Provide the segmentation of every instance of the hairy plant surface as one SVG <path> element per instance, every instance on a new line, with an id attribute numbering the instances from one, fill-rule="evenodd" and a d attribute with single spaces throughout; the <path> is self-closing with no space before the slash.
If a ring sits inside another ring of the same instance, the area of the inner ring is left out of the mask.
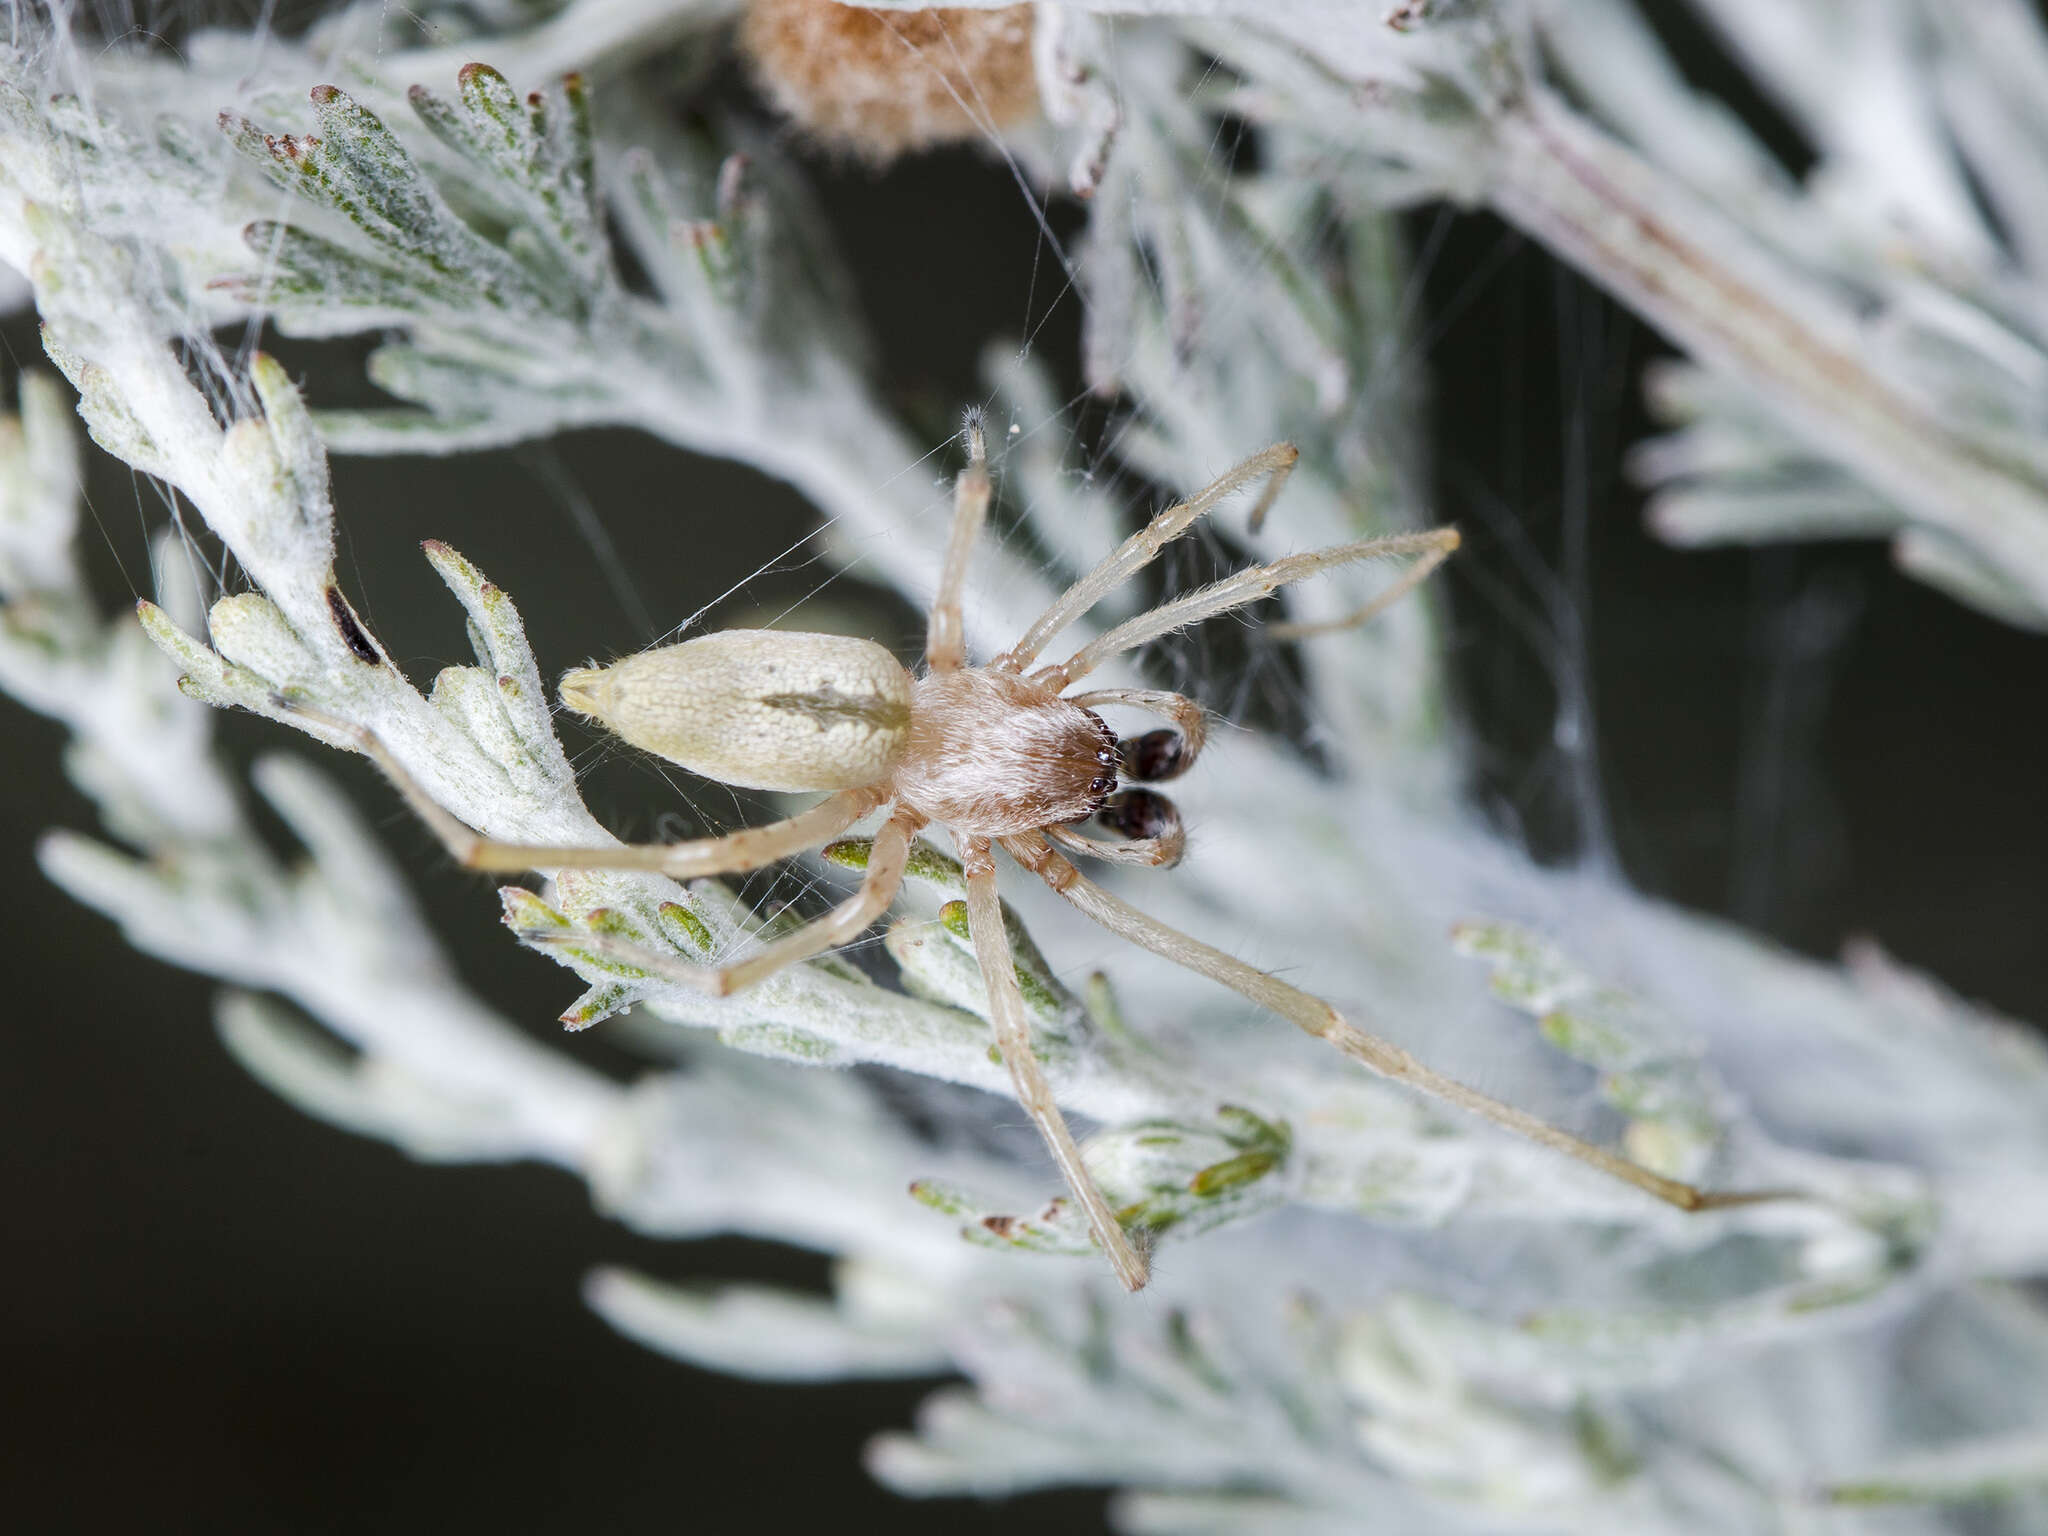
<path id="1" fill-rule="evenodd" d="M 208 739 L 215 707 L 240 707 L 344 748 L 368 728 L 442 805 L 491 838 L 602 843 L 563 748 L 514 597 L 487 580 L 491 550 L 425 546 L 473 657 L 416 686 L 337 577 L 328 454 L 454 453 L 608 423 L 749 463 L 798 487 L 829 520 L 833 555 L 922 603 L 938 581 L 946 517 L 918 436 L 884 402 L 827 232 L 795 170 L 743 117 L 680 126 L 662 84 L 720 42 L 739 5 L 575 0 L 556 9 L 476 8 L 432 47 L 387 32 L 381 7 L 339 9 L 299 39 L 197 33 L 180 53 L 89 46 L 31 7 L 0 52 L 0 260 L 31 288 L 60 382 L 31 371 L 0 434 L 0 688 L 71 730 L 70 769 L 112 841 L 53 832 L 43 869 L 151 954 L 222 980 L 221 1035 L 249 1070 L 310 1113 L 433 1161 L 541 1160 L 577 1176 L 618 1220 L 663 1237 L 737 1231 L 834 1255 L 830 1296 L 595 1273 L 587 1298 L 619 1330 L 684 1359 L 771 1380 L 963 1374 L 871 1455 L 876 1476 L 909 1494 L 1104 1483 L 1129 1531 L 1854 1530 L 2029 1529 L 2048 1514 L 2048 1320 L 2028 1283 L 2048 1268 L 2048 1050 L 1869 947 L 1822 967 L 1584 873 L 1543 871 L 1464 812 L 1428 607 L 1293 645 L 1315 751 L 1273 733 L 1226 732 L 1184 795 L 1201 837 L 1182 869 L 1120 882 L 1132 901 L 1351 1010 L 1428 1059 L 1486 1061 L 1493 1086 L 1672 1177 L 1797 1197 L 1688 1215 L 1365 1075 L 1206 981 L 1118 948 L 1083 982 L 1067 959 L 1088 930 L 1023 893 L 1007 919 L 1043 1068 L 1113 1206 L 1157 1242 L 1155 1290 L 1126 1301 L 1031 1149 L 983 1133 L 994 1099 L 903 1082 L 1006 1092 L 950 858 L 923 847 L 885 938 L 889 977 L 828 956 L 716 999 L 630 964 L 592 935 L 700 963 L 744 952 L 782 925 L 717 883 L 595 871 L 501 892 L 506 925 L 576 976 L 553 1007 L 573 1029 L 617 1017 L 654 1066 L 629 1086 L 524 1035 L 454 978 L 379 845 L 306 757 L 267 757 L 253 779 L 303 854 L 275 855 Z M 1033 6 L 1038 111 L 988 127 L 1024 177 L 1092 200 L 1071 276 L 1087 297 L 1086 383 L 1118 398 L 1117 459 L 1178 493 L 1270 440 L 1302 448 L 1283 516 L 1227 530 L 1255 558 L 1424 523 L 1409 401 L 1371 395 L 1372 358 L 1407 339 L 1392 208 L 1430 197 L 1489 205 L 1609 286 L 1690 354 L 1654 383 L 1676 430 L 1637 456 L 1679 541 L 1882 534 L 1910 571 L 2017 625 L 2048 623 L 2048 284 L 2040 229 L 2048 44 L 2024 5 L 1699 3 L 1820 148 L 1826 173 L 1793 185 L 1728 116 L 1691 94 L 1621 0 L 1365 7 L 1303 0 Z M 1028 352 L 988 368 L 1014 536 L 979 558 L 966 612 L 970 653 L 986 659 L 1140 514 L 1063 467 L 1058 386 Z M 97 445 L 176 490 L 239 573 L 205 606 L 183 544 L 163 542 L 158 601 L 108 615 L 80 575 L 72 394 Z M 367 335 L 385 409 L 321 410 L 269 356 L 224 353 L 212 334 L 257 318 L 291 338 Z M 1385 577 L 1340 571 L 1289 593 L 1285 618 L 1306 625 L 1355 610 Z M 1221 173 L 1208 149 L 1223 112 L 1259 125 L 1260 166 Z M 864 864 L 859 839 L 826 850 L 821 877 Z"/>

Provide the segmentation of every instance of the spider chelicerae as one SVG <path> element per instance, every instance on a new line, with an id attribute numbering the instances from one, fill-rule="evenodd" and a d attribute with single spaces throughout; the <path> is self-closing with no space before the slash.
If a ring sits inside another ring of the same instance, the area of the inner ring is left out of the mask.
<path id="1" fill-rule="evenodd" d="M 913 676 L 881 645 L 857 638 L 763 630 L 724 630 L 564 675 L 562 701 L 638 747 L 730 786 L 828 795 L 789 819 L 716 837 L 674 843 L 577 847 L 512 844 L 484 838 L 437 804 L 371 734 L 353 733 L 461 864 L 481 870 L 638 869 L 687 879 L 745 872 L 824 844 L 886 807 L 859 890 L 827 914 L 727 965 L 706 968 L 581 929 L 568 936 L 581 949 L 612 953 L 664 978 L 722 996 L 855 938 L 892 904 L 919 831 L 942 826 L 955 840 L 965 874 L 967 920 L 998 1046 L 1020 1103 L 1037 1126 L 1121 1282 L 1133 1291 L 1145 1284 L 1148 1262 L 1096 1187 L 1036 1061 L 1000 908 L 994 851 L 997 847 L 1111 932 L 1233 989 L 1373 1070 L 1693 1211 L 1766 1197 L 1709 1193 L 1656 1173 L 1442 1075 L 1344 1018 L 1329 1004 L 1152 918 L 1082 875 L 1068 854 L 1161 867 L 1179 859 L 1184 839 L 1172 803 L 1145 784 L 1174 779 L 1193 765 L 1205 740 L 1203 708 L 1177 693 L 1129 688 L 1067 691 L 1110 659 L 1338 565 L 1410 556 L 1415 562 L 1365 607 L 1334 625 L 1360 624 L 1414 588 L 1459 545 L 1455 529 L 1365 539 L 1257 565 L 1125 620 L 1058 662 L 1038 664 L 1048 644 L 1234 491 L 1261 484 L 1250 522 L 1257 528 L 1298 460 L 1294 446 L 1279 443 L 1240 462 L 1190 499 L 1167 508 L 1068 589 L 999 657 L 970 666 L 963 641 L 962 588 L 992 495 L 981 421 L 971 414 L 964 433 L 969 463 L 956 479 L 951 535 L 928 623 L 924 672 Z M 1167 727 L 1121 742 L 1096 712 L 1110 704 L 1162 716 Z M 1086 837 L 1076 828 L 1094 821 L 1119 837 Z"/>

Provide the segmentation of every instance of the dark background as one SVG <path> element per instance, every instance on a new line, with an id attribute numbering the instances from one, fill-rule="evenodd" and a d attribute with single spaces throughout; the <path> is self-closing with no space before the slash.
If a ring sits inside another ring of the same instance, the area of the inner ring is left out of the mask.
<path id="1" fill-rule="evenodd" d="M 585 1268 L 612 1261 L 675 1277 L 823 1278 L 816 1258 L 745 1242 L 655 1245 L 596 1218 L 574 1181 L 537 1168 L 430 1169 L 301 1117 L 240 1073 L 212 1037 L 209 983 L 138 957 L 34 871 L 33 840 L 47 826 L 93 827 L 89 806 L 58 776 L 59 731 L 0 701 L 8 791 L 0 801 L 8 1052 L 0 1079 L 8 1263 L 0 1273 L 0 1346 L 10 1421 L 0 1454 L 0 1503 L 17 1529 L 577 1530 L 794 1530 L 821 1520 L 904 1531 L 1097 1529 L 1099 1494 L 1041 1494 L 1004 1506 L 901 1503 L 867 1482 L 856 1458 L 871 1430 L 905 1424 L 927 1386 L 765 1387 L 707 1376 L 624 1343 L 576 1300 Z M 1636 384 L 1655 339 L 1490 219 L 1425 211 L 1412 219 L 1421 272 L 1438 506 L 1472 541 L 1449 572 L 1451 644 L 1480 805 L 1549 860 L 1610 848 L 1639 887 L 1699 909 L 1729 913 L 1816 955 L 1864 932 L 1968 994 L 2032 1019 L 2048 1018 L 2048 975 L 2035 957 L 2043 927 L 2042 640 L 2000 627 L 1899 578 L 1870 546 L 1681 555 L 1653 543 L 1614 464 L 1644 429 Z M 550 484 L 581 488 L 663 628 L 744 578 L 812 526 L 796 495 L 749 472 L 620 433 L 587 433 L 511 454 L 450 461 L 336 462 L 343 577 L 369 622 L 418 679 L 466 653 L 457 613 L 412 546 L 429 534 L 462 548 L 520 599 L 545 671 L 645 644 Z M 1038 229 L 1005 170 L 963 151 L 871 176 L 818 167 L 898 405 L 938 421 L 981 393 L 973 361 L 982 342 L 1029 319 Z M 540 1031 L 575 983 L 502 939 L 485 883 L 455 874 L 361 765 L 328 757 L 412 871 L 437 928 L 478 990 Z M 110 609 L 138 593 L 158 497 L 102 457 L 92 466 L 90 554 Z M 624 831 L 646 833 L 667 801 L 656 775 L 620 760 L 597 779 L 592 805 Z M 711 617 L 795 599 L 820 580 L 817 568 L 761 574 Z M 355 357 L 286 351 L 321 404 L 350 396 Z M 1591 704 L 1594 751 L 1574 756 L 1554 743 L 1558 679 Z M 845 582 L 830 597 L 868 605 L 877 634 L 902 639 L 913 622 L 900 603 Z M 300 746 L 260 721 L 221 720 L 232 754 Z M 1068 299 L 1039 334 L 1044 355 L 1070 366 L 1077 315 Z M 41 359 L 31 323 L 4 327 L 8 369 Z M 1707 79 L 1739 92 L 1694 39 L 1687 54 Z M 1607 827 L 1586 825 L 1587 786 L 1597 785 Z"/>

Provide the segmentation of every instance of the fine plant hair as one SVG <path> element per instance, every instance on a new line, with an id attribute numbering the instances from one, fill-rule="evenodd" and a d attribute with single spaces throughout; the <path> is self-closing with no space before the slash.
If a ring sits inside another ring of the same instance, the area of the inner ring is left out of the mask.
<path id="1" fill-rule="evenodd" d="M 587 1182 L 602 1210 L 650 1235 L 743 1233 L 833 1255 L 831 1294 L 593 1274 L 586 1297 L 620 1331 L 679 1358 L 762 1379 L 964 1375 L 869 1454 L 874 1475 L 908 1495 L 1105 1484 L 1128 1531 L 1853 1530 L 2027 1530 L 2048 1506 L 2048 1187 L 2048 1050 L 1868 945 L 1822 966 L 1579 871 L 1544 871 L 1464 814 L 1427 587 L 1394 605 L 1385 569 L 1336 567 L 1268 604 L 1271 639 L 1295 648 L 1318 752 L 1252 729 L 1213 733 L 1184 797 L 1200 843 L 1174 872 L 1105 877 L 1096 917 L 1139 899 L 1165 922 L 1340 1002 L 1422 1059 L 1499 1058 L 1516 1092 L 1667 1180 L 1795 1197 L 1688 1212 L 1352 1067 L 1190 972 L 1119 945 L 1082 979 L 1076 915 L 1014 880 L 1011 905 L 935 844 L 888 845 L 906 893 L 884 931 L 890 981 L 823 953 L 726 996 L 676 977 L 747 960 L 788 930 L 714 880 L 591 868 L 498 892 L 512 935 L 574 973 L 562 1021 L 613 1027 L 656 1066 L 629 1086 L 518 1030 L 453 977 L 381 846 L 307 754 L 265 756 L 252 778 L 304 855 L 277 857 L 210 742 L 214 711 L 234 707 L 347 751 L 372 743 L 427 802 L 489 841 L 590 849 L 614 840 L 581 798 L 519 610 L 549 599 L 489 582 L 490 550 L 424 545 L 474 653 L 416 688 L 337 577 L 329 454 L 461 453 L 604 423 L 746 462 L 797 487 L 831 523 L 830 551 L 920 604 L 960 583 L 917 437 L 883 402 L 827 230 L 793 165 L 743 117 L 685 131 L 661 93 L 678 60 L 715 58 L 738 4 L 576 0 L 531 12 L 479 7 L 446 45 L 369 5 L 337 10 L 296 39 L 201 31 L 177 52 L 79 39 L 49 10 L 15 4 L 0 58 L 0 262 L 39 311 L 53 373 L 26 371 L 0 435 L 0 687 L 73 733 L 69 768 L 113 841 L 51 833 L 42 868 L 151 955 L 221 980 L 220 1035 L 247 1069 L 310 1114 L 434 1161 L 539 1160 Z M 1626 0 L 1354 5 L 1322 0 L 1092 0 L 1033 8 L 1036 114 L 984 129 L 1026 182 L 1090 200 L 1070 274 L 1086 297 L 1085 382 L 1119 401 L 1116 458 L 1181 497 L 1268 442 L 1300 447 L 1284 505 L 1218 508 L 1253 561 L 1423 529 L 1412 399 L 1367 398 L 1373 359 L 1409 340 L 1392 210 L 1429 198 L 1491 208 L 1634 306 L 1687 354 L 1650 382 L 1673 430 L 1633 459 L 1676 542 L 1882 536 L 1910 573 L 2014 625 L 2048 625 L 2048 458 L 2043 457 L 2048 39 L 2022 0 L 1883 7 L 1697 0 L 1837 172 L 1798 186 L 1724 113 L 1691 93 Z M 1060 469 L 1057 387 L 1033 358 L 991 353 L 988 418 L 1023 428 L 995 459 L 1022 536 L 975 555 L 956 631 L 934 623 L 934 649 L 998 656 L 1134 526 L 1140 512 Z M 170 488 L 236 572 L 206 607 L 188 541 L 162 539 L 155 601 L 107 614 L 81 574 L 74 409 L 99 448 Z M 1011 1088 L 989 1023 L 1020 1011 L 1050 1102 L 1089 1126 L 1077 1153 L 1117 1221 L 1152 1243 L 1152 1291 L 1125 1299 L 1045 1162 L 971 1130 Z M 289 337 L 379 336 L 368 370 L 392 406 L 326 411 L 271 357 L 218 344 L 262 321 Z M 1222 112 L 1258 126 L 1260 167 L 1215 175 L 1207 152 Z M 1830 67 L 1853 43 L 1895 95 L 1876 113 Z M 907 1124 L 884 1074 L 966 1085 Z M 1142 653 L 1102 671 L 1104 703 L 1158 693 Z M 820 872 L 867 871 L 877 836 L 827 845 Z M 995 933 L 1011 951 L 997 1003 L 982 979 Z M 1071 613 L 1078 656 L 1122 647 Z"/>

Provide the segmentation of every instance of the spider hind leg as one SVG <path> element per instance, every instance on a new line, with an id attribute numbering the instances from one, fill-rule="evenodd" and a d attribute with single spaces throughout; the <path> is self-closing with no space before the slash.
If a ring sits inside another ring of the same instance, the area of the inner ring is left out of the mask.
<path id="1" fill-rule="evenodd" d="M 507 841 L 481 834 L 441 805 L 374 731 L 278 695 L 276 703 L 372 760 L 457 864 L 472 870 L 500 873 L 586 869 L 638 870 L 683 879 L 738 873 L 759 868 L 831 840 L 883 802 L 881 792 L 866 788 L 841 791 L 784 820 L 715 837 L 656 844 L 536 844 Z"/>
<path id="2" fill-rule="evenodd" d="M 1210 978 L 1285 1019 L 1378 1074 L 1545 1147 L 1571 1157 L 1684 1211 L 1719 1209 L 1802 1196 L 1797 1190 L 1709 1191 L 1657 1173 L 1433 1070 L 1398 1046 L 1351 1024 L 1333 1006 L 1147 915 L 1087 879 L 1041 837 L 1029 834 L 1002 838 L 1002 847 L 1061 897 L 1113 933 L 1172 962 Z"/>
<path id="3" fill-rule="evenodd" d="M 969 930 L 988 995 L 997 1046 L 1011 1077 L 1017 1100 L 1034 1122 L 1122 1285 L 1134 1293 L 1146 1284 L 1150 1270 L 1144 1255 L 1124 1230 L 1091 1176 L 1033 1052 L 1028 1023 L 1001 912 L 989 840 L 970 836 L 957 838 L 966 879 Z"/>
<path id="4" fill-rule="evenodd" d="M 633 940 L 577 927 L 520 929 L 522 938 L 545 947 L 581 950 L 713 996 L 727 996 L 763 980 L 786 967 L 851 941 L 872 924 L 893 901 L 908 863 L 910 836 L 921 822 L 912 814 L 900 811 L 876 835 L 869 855 L 866 874 L 857 892 L 824 915 L 729 965 L 705 966 L 658 952 Z"/>

